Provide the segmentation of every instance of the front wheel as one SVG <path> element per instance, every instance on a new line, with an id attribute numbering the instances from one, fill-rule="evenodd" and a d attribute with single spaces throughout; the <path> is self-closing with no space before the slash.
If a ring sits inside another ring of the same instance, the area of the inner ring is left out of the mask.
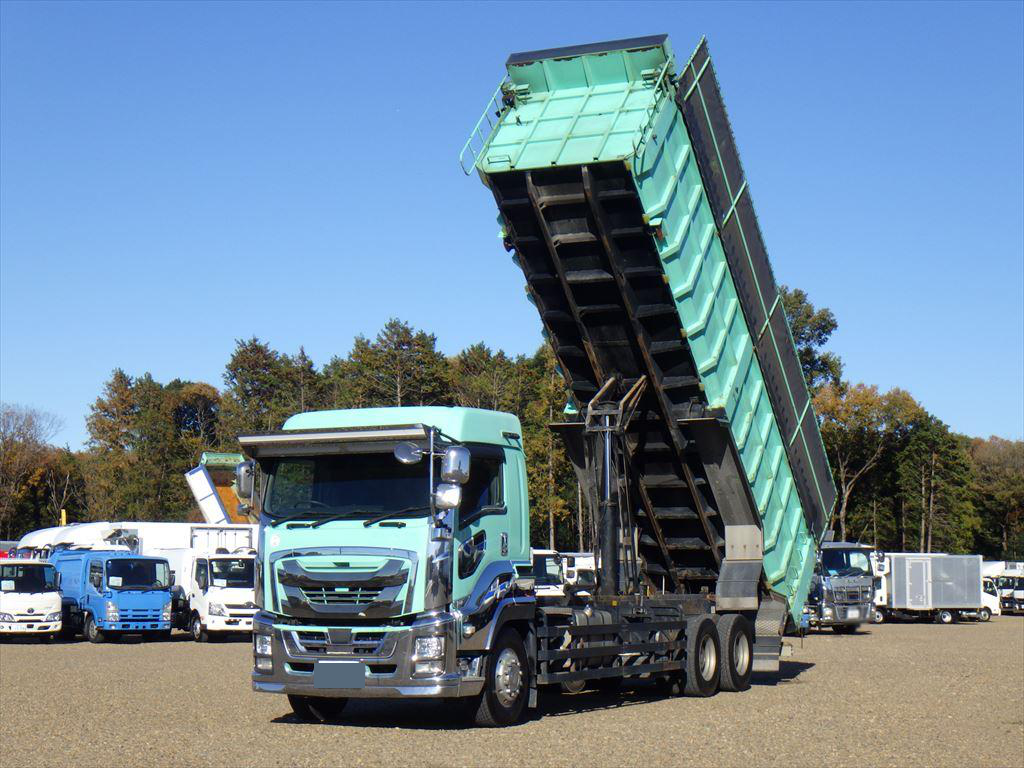
<path id="1" fill-rule="evenodd" d="M 191 624 L 191 633 L 194 641 L 204 643 L 209 641 L 209 634 L 202 624 L 199 615 L 197 614 L 193 616 Z"/>
<path id="2" fill-rule="evenodd" d="M 329 723 L 338 721 L 348 702 L 348 698 L 332 698 L 314 697 L 289 694 L 287 698 L 295 716 L 299 721 L 309 723 Z"/>
<path id="3" fill-rule="evenodd" d="M 992 614 L 990 609 L 987 607 L 982 607 L 979 613 L 979 620 L 983 622 L 988 622 L 991 618 Z"/>
<path id="4" fill-rule="evenodd" d="M 106 642 L 107 636 L 98 627 L 92 615 L 89 615 L 86 620 L 85 629 L 85 635 L 89 642 L 98 644 Z"/>
<path id="5" fill-rule="evenodd" d="M 520 720 L 527 701 L 528 687 L 528 670 L 525 646 L 519 633 L 510 627 L 502 631 L 492 651 L 486 659 L 486 675 L 484 689 L 474 719 L 477 725 L 485 727 L 505 726 L 514 724 Z"/>
<path id="6" fill-rule="evenodd" d="M 871 616 L 871 620 L 873 624 L 881 624 L 885 622 L 886 617 L 884 612 L 881 609 L 877 608 L 872 610 Z"/>

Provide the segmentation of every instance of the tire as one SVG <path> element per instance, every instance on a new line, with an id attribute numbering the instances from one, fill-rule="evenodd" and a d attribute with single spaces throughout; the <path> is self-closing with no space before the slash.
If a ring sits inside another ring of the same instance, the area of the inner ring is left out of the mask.
<path id="1" fill-rule="evenodd" d="M 295 716 L 299 721 L 309 723 L 329 723 L 338 722 L 348 702 L 348 698 L 329 698 L 304 696 L 288 694 L 287 698 Z"/>
<path id="2" fill-rule="evenodd" d="M 853 634 L 858 630 L 859 625 L 851 625 L 832 625 L 832 629 L 834 633 L 839 634 Z"/>
<path id="3" fill-rule="evenodd" d="M 988 622 L 991 618 L 992 614 L 990 609 L 987 607 L 982 607 L 978 613 L 978 617 L 979 621 L 984 622 Z"/>
<path id="4" fill-rule="evenodd" d="M 198 614 L 194 614 L 190 624 L 190 632 L 194 641 L 202 643 L 208 642 L 210 638 L 209 634 L 206 629 L 202 626 L 201 620 Z"/>
<path id="5" fill-rule="evenodd" d="M 953 611 L 947 609 L 943 609 L 937 612 L 935 620 L 937 623 L 944 624 L 953 624 L 955 619 Z"/>
<path id="6" fill-rule="evenodd" d="M 500 634 L 492 650 L 486 658 L 486 673 L 484 687 L 474 718 L 476 725 L 484 727 L 496 727 L 512 725 L 520 721 L 527 702 L 529 687 L 529 672 L 525 646 L 519 632 L 507 627 Z"/>
<path id="7" fill-rule="evenodd" d="M 720 680 L 720 670 L 719 663 L 721 656 L 718 633 L 715 623 L 708 615 L 687 621 L 685 645 L 686 655 L 684 666 L 685 671 L 684 694 L 688 696 L 701 697 L 711 697 L 718 691 Z"/>
<path id="8" fill-rule="evenodd" d="M 743 614 L 726 614 L 721 616 L 717 624 L 719 644 L 721 649 L 720 670 L 720 690 L 732 692 L 749 690 L 752 671 L 753 651 L 753 631 L 749 620 Z"/>
<path id="9" fill-rule="evenodd" d="M 98 644 L 106 642 L 108 636 L 98 628 L 92 615 L 89 615 L 86 619 L 84 631 L 85 637 L 92 643 Z"/>
<path id="10" fill-rule="evenodd" d="M 561 683 L 560 688 L 563 693 L 574 694 L 582 692 L 586 687 L 586 680 L 576 680 L 573 681 Z"/>
<path id="11" fill-rule="evenodd" d="M 871 618 L 871 624 L 883 624 L 886 620 L 886 616 L 883 610 L 878 608 L 872 609 Z"/>

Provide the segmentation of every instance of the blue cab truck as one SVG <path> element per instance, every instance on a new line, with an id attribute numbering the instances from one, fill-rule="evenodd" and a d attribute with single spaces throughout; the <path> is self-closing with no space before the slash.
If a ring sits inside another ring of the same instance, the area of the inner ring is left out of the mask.
<path id="1" fill-rule="evenodd" d="M 170 568 L 166 559 L 136 555 L 124 550 L 82 550 L 68 549 L 55 551 L 49 559 L 60 575 L 64 634 L 70 638 L 81 632 L 90 642 L 99 643 L 117 638 L 123 634 L 138 634 L 167 640 L 171 633 L 171 588 Z"/>

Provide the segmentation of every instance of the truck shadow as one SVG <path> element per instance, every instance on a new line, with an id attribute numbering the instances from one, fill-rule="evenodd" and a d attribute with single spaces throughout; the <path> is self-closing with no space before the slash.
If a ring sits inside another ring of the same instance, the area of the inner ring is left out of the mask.
<path id="1" fill-rule="evenodd" d="M 373 728 L 396 728 L 437 731 L 473 729 L 471 717 L 461 706 L 439 701 L 364 701 L 351 701 L 338 722 L 323 725 L 338 727 Z M 653 683 L 638 681 L 616 694 L 588 690 L 577 694 L 541 692 L 537 709 L 527 712 L 522 723 L 511 728 L 523 727 L 533 721 L 597 711 L 619 709 L 652 703 L 678 697 L 665 694 L 662 689 Z M 759 673 L 752 678 L 752 686 L 772 685 L 791 682 L 814 664 L 782 661 L 778 673 Z M 272 722 L 282 724 L 293 724 L 301 722 L 291 713 L 274 718 Z"/>
<path id="2" fill-rule="evenodd" d="M 753 686 L 774 686 L 780 684 L 789 683 L 794 681 L 799 682 L 798 678 L 805 671 L 815 666 L 814 663 L 795 661 L 780 660 L 778 672 L 758 672 L 753 674 L 751 682 Z"/>

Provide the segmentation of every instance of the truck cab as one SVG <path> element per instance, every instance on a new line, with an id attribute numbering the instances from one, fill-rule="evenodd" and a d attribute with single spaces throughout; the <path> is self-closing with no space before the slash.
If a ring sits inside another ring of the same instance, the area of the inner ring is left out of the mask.
<path id="1" fill-rule="evenodd" d="M 811 625 L 828 626 L 838 633 L 851 633 L 861 624 L 871 619 L 874 609 L 873 600 L 874 578 L 871 561 L 872 547 L 856 543 L 832 541 L 822 543 L 806 611 Z"/>
<path id="2" fill-rule="evenodd" d="M 166 559 L 141 556 L 122 550 L 63 549 L 55 551 L 49 559 L 60 575 L 63 598 L 64 633 L 69 636 L 81 631 L 90 642 L 99 643 L 127 634 L 136 634 L 163 639 L 169 637 L 171 629 L 170 569 Z"/>
<path id="3" fill-rule="evenodd" d="M 299 709 L 310 706 L 310 698 L 343 689 L 363 697 L 468 696 L 482 690 L 481 659 L 504 623 L 533 610 L 533 598 L 504 598 L 514 578 L 531 573 L 525 464 L 518 419 L 512 415 L 465 408 L 416 407 L 368 409 L 304 414 L 289 419 L 282 433 L 239 437 L 244 450 L 258 463 L 261 478 L 254 506 L 260 511 L 257 613 L 255 620 L 253 685 L 256 690 L 289 694 Z"/>
<path id="4" fill-rule="evenodd" d="M 33 559 L 8 559 L 0 561 L 0 637 L 21 636 L 35 636 L 45 640 L 53 639 L 62 629 L 61 599 L 58 574 L 51 564 Z"/>
<path id="5" fill-rule="evenodd" d="M 256 560 L 253 551 L 244 551 L 233 553 L 225 552 L 196 556 L 188 573 L 183 575 L 182 591 L 186 601 L 186 606 L 183 611 L 182 626 L 188 629 L 196 641 L 203 642 L 209 639 L 210 635 L 221 635 L 239 632 L 250 632 L 255 611 L 254 594 Z"/>

